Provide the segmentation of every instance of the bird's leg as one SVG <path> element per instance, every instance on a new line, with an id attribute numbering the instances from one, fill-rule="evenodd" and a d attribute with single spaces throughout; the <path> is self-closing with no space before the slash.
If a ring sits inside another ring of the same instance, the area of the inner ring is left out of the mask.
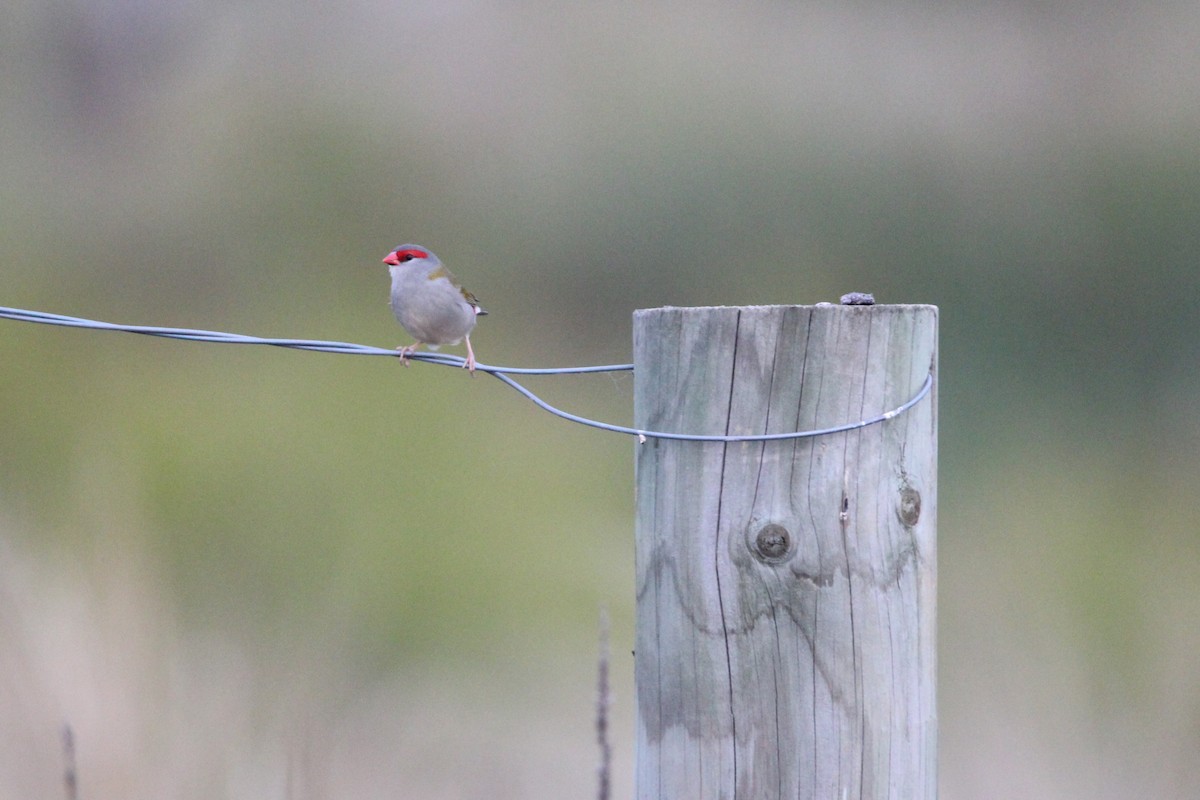
<path id="1" fill-rule="evenodd" d="M 402 365 L 406 367 L 409 365 L 409 357 L 420 347 L 421 343 L 420 342 L 416 342 L 411 345 L 399 347 L 397 349 L 399 356 Z"/>
<path id="2" fill-rule="evenodd" d="M 476 366 L 475 356 L 468 336 L 465 336 L 464 339 L 468 353 L 467 358 L 463 366 L 467 368 L 473 376 Z"/>

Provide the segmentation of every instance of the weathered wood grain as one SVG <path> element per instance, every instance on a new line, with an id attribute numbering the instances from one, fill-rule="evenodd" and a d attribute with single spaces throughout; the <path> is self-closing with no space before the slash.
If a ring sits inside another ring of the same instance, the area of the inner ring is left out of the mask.
<path id="1" fill-rule="evenodd" d="M 637 446 L 637 797 L 643 800 L 730 798 L 932 798 L 936 796 L 936 531 L 937 383 L 929 397 L 899 417 L 857 431 L 792 441 L 730 444 L 650 440 Z M 879 414 L 912 398 L 936 364 L 937 308 L 930 306 L 787 306 L 726 308 L 666 308 L 638 311 L 634 317 L 635 427 L 696 433 L 770 433 L 830 426 Z"/>

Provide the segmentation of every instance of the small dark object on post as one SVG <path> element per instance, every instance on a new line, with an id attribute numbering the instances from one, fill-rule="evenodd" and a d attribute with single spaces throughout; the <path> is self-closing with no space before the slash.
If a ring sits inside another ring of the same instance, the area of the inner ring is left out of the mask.
<path id="1" fill-rule="evenodd" d="M 853 305 L 868 306 L 876 304 L 873 294 L 860 292 L 851 292 L 844 295 L 840 298 L 841 305 Z"/>

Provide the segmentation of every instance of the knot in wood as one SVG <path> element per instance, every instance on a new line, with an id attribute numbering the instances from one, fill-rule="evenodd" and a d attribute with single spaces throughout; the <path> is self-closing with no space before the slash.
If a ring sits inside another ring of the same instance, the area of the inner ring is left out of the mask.
<path id="1" fill-rule="evenodd" d="M 901 488 L 897 510 L 897 515 L 902 524 L 908 528 L 914 527 L 919 519 L 921 510 L 921 497 L 919 492 L 907 483 Z"/>
<path id="2" fill-rule="evenodd" d="M 793 538 L 787 529 L 776 523 L 768 523 L 756 532 L 751 550 L 757 558 L 766 563 L 779 563 L 786 560 L 791 556 L 793 549 Z"/>

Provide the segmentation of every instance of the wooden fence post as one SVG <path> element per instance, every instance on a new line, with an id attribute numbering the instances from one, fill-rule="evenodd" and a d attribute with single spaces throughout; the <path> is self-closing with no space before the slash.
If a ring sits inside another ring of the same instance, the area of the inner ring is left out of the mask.
<path id="1" fill-rule="evenodd" d="M 932 800 L 936 795 L 936 516 L 937 382 L 928 397 L 898 417 L 859 430 L 799 440 L 725 444 L 650 439 L 636 446 L 637 702 L 636 796 L 641 800 L 682 800 L 790 798 Z M 635 427 L 691 433 L 756 434 L 820 428 L 871 417 L 900 405 L 916 394 L 937 361 L 937 307 L 924 305 L 653 308 L 634 315 Z"/>

